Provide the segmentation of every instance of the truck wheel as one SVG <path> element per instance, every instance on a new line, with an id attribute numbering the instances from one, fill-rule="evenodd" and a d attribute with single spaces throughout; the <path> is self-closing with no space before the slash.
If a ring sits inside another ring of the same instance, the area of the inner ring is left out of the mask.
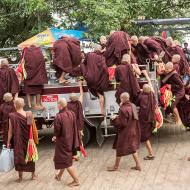
<path id="1" fill-rule="evenodd" d="M 82 137 L 83 145 L 86 146 L 87 146 L 90 141 L 91 137 L 91 132 L 89 127 L 86 123 L 84 126 L 83 132 L 84 136 Z"/>

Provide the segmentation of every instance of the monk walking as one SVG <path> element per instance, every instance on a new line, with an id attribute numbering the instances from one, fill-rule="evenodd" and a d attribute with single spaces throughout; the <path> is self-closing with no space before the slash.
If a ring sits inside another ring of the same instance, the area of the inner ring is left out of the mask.
<path id="1" fill-rule="evenodd" d="M 115 78 L 119 85 L 116 91 L 116 95 L 115 93 L 117 103 L 120 104 L 120 95 L 124 92 L 128 92 L 130 95 L 131 101 L 134 102 L 138 95 L 140 91 L 140 87 L 138 83 L 137 79 L 135 75 L 135 73 L 139 75 L 140 73 L 140 71 L 134 67 L 133 66 L 133 65 L 129 63 L 131 63 L 131 59 L 130 55 L 126 54 L 124 54 L 122 60 L 121 65 L 117 66 L 115 70 Z"/>
<path id="2" fill-rule="evenodd" d="M 11 145 L 10 143 L 13 136 L 14 141 L 13 145 L 14 149 L 14 158 L 15 170 L 18 171 L 19 177 L 20 178 L 16 181 L 19 183 L 22 181 L 23 177 L 23 172 L 30 172 L 32 175 L 31 180 L 33 180 L 37 179 L 35 172 L 35 163 L 31 161 L 26 163 L 25 158 L 26 160 L 28 142 L 29 140 L 30 131 L 30 127 L 33 123 L 34 121 L 31 112 L 25 112 L 23 109 L 24 105 L 24 99 L 20 98 L 17 98 L 14 103 L 15 104 L 16 112 L 9 115 L 10 119 L 9 121 L 9 125 L 8 138 L 7 147 L 10 147 Z M 37 132 L 35 127 L 33 127 L 33 137 L 36 144 L 38 143 L 38 141 Z"/>
<path id="3" fill-rule="evenodd" d="M 56 41 L 53 47 L 53 64 L 56 70 L 56 75 L 58 79 L 61 84 L 67 83 L 69 82 L 65 79 L 65 75 L 68 73 L 72 74 L 73 69 L 79 65 L 80 65 L 82 59 L 81 55 L 80 46 L 80 41 L 74 38 L 66 36 L 63 36 L 63 37 Z"/>
<path id="4" fill-rule="evenodd" d="M 124 156 L 132 154 L 136 164 L 136 166 L 131 168 L 137 170 L 141 171 L 141 168 L 140 163 L 138 157 L 137 150 L 139 149 L 140 143 L 140 129 L 138 121 L 138 117 L 136 107 L 134 104 L 130 103 L 130 98 L 128 93 L 122 93 L 120 97 L 121 98 L 121 102 L 118 116 L 113 116 L 112 120 L 112 124 L 117 128 L 117 133 L 113 147 L 114 148 L 116 149 L 116 158 L 114 166 L 110 167 L 107 168 L 108 171 L 117 171 L 119 167 L 120 161 L 122 156 Z"/>
<path id="5" fill-rule="evenodd" d="M 25 61 L 25 68 L 27 75 L 26 79 L 24 79 L 24 93 L 26 93 L 28 101 L 28 105 L 30 109 L 32 106 L 32 102 L 31 95 L 35 95 L 34 96 L 36 100 L 35 103 L 34 108 L 38 110 L 43 110 L 44 108 L 41 103 L 41 96 L 44 85 L 48 83 L 47 75 L 46 70 L 45 64 L 45 60 L 44 58 L 41 50 L 40 47 L 32 46 L 28 48 L 25 48 L 23 52 L 23 56 Z"/>
<path id="6" fill-rule="evenodd" d="M 185 94 L 185 90 L 182 79 L 181 78 L 174 68 L 173 64 L 172 62 L 168 62 L 165 66 L 165 72 L 166 74 L 162 80 L 162 84 L 166 84 L 170 86 L 173 94 L 174 97 L 175 95 L 175 99 L 172 103 L 172 109 L 175 117 L 176 123 L 179 126 L 183 125 L 178 111 L 177 106 L 180 101 L 184 96 Z"/>
<path id="7" fill-rule="evenodd" d="M 54 123 L 54 136 L 52 140 L 53 141 L 55 141 L 55 149 L 54 162 L 55 168 L 56 170 L 60 170 L 58 174 L 56 175 L 55 179 L 59 181 L 60 181 L 65 169 L 67 170 L 70 175 L 73 179 L 73 182 L 67 184 L 71 187 L 75 186 L 79 186 L 80 184 L 79 180 L 72 165 L 73 150 L 79 147 L 79 141 L 80 143 L 79 136 L 76 122 L 76 117 L 74 113 L 67 108 L 67 103 L 65 99 L 60 99 L 58 103 L 58 107 L 60 111 L 55 118 Z"/>
<path id="8" fill-rule="evenodd" d="M 154 94 L 151 90 L 151 87 L 147 84 L 146 83 L 143 87 L 143 91 L 139 96 L 137 101 L 137 105 L 140 106 L 139 115 L 139 120 L 141 131 L 141 142 L 145 142 L 148 152 L 148 154 L 145 158 L 144 156 L 144 160 L 152 160 L 155 158 L 154 155 L 153 150 L 151 145 L 150 140 L 152 134 L 153 128 L 153 123 L 155 119 L 155 113 L 157 102 L 156 104 L 156 99 Z"/>
<path id="9" fill-rule="evenodd" d="M 3 102 L 3 98 L 4 94 L 8 92 L 12 94 L 15 97 L 13 98 L 17 98 L 19 91 L 19 82 L 17 76 L 15 72 L 12 68 L 9 67 L 9 63 L 7 59 L 2 59 L 0 65 L 0 104 L 4 103 Z"/>
<path id="10" fill-rule="evenodd" d="M 101 50 L 102 49 L 100 45 L 97 45 L 95 48 L 94 52 L 91 52 L 87 54 L 86 59 L 82 65 L 81 66 L 82 72 L 84 77 L 87 82 L 87 84 L 88 88 L 93 95 L 99 98 L 101 113 L 103 115 L 105 115 L 105 109 L 104 111 L 105 104 L 104 93 L 107 89 L 109 84 L 109 78 L 108 69 L 106 65 L 105 58 Z"/>
<path id="11" fill-rule="evenodd" d="M 2 129 L 3 139 L 3 145 L 7 145 L 8 135 L 9 115 L 11 113 L 16 111 L 14 105 L 13 101 L 13 97 L 11 93 L 5 93 L 3 97 L 4 103 L 0 105 L 0 133 Z"/>

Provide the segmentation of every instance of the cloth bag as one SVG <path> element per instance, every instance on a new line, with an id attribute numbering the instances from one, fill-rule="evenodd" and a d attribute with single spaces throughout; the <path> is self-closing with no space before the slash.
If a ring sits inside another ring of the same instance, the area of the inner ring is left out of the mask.
<path id="1" fill-rule="evenodd" d="M 12 149 L 8 149 L 4 147 L 3 147 L 2 151 L 0 155 L 0 172 L 7 172 L 11 171 L 14 167 L 14 153 Z"/>

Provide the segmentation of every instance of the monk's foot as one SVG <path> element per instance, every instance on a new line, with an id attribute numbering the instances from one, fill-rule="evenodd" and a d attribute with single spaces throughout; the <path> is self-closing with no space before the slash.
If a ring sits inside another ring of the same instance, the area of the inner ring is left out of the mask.
<path id="1" fill-rule="evenodd" d="M 17 183 L 21 183 L 22 182 L 22 178 L 20 178 L 14 181 Z"/>
<path id="2" fill-rule="evenodd" d="M 55 176 L 55 178 L 57 181 L 61 181 L 61 176 L 59 174 Z"/>
<path id="3" fill-rule="evenodd" d="M 188 156 L 187 161 L 190 161 L 190 157 L 189 158 Z"/>
<path id="4" fill-rule="evenodd" d="M 111 167 L 107 167 L 107 171 L 112 172 L 114 171 L 118 171 L 118 167 L 113 166 Z"/>
<path id="5" fill-rule="evenodd" d="M 136 167 L 131 167 L 132 170 L 136 170 L 141 171 L 141 167 L 139 166 L 134 166 Z"/>
<path id="6" fill-rule="evenodd" d="M 69 187 L 75 187 L 80 185 L 80 184 L 79 180 L 75 180 L 77 181 L 74 181 L 68 184 Z"/>
<path id="7" fill-rule="evenodd" d="M 36 174 L 33 174 L 31 178 L 31 180 L 37 180 L 38 178 Z"/>
<path id="8" fill-rule="evenodd" d="M 60 81 L 59 79 L 59 84 L 68 84 L 71 83 L 67 80 L 65 80 L 61 79 Z"/>
<path id="9" fill-rule="evenodd" d="M 154 160 L 155 158 L 155 156 L 148 156 L 144 157 L 144 160 Z"/>
<path id="10" fill-rule="evenodd" d="M 46 108 L 40 105 L 37 105 L 33 107 L 35 108 L 33 109 L 41 111 L 45 109 Z"/>

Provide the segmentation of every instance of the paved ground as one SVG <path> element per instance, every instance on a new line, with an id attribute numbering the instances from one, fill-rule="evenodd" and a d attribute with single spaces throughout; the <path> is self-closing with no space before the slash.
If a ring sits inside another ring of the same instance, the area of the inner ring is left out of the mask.
<path id="1" fill-rule="evenodd" d="M 74 164 L 80 177 L 81 182 L 81 186 L 73 189 L 88 190 L 143 190 L 190 190 L 190 162 L 186 161 L 187 156 L 190 155 L 190 132 L 187 132 L 174 127 L 163 127 L 157 135 L 153 138 L 153 142 L 156 158 L 154 161 L 143 161 L 143 158 L 146 154 L 146 150 L 144 145 L 141 145 L 139 152 L 142 165 L 142 172 L 134 171 L 130 170 L 130 167 L 135 165 L 131 156 L 125 157 L 123 159 L 120 167 L 120 171 L 111 173 L 106 171 L 106 167 L 111 165 L 114 161 L 115 152 L 111 149 L 113 138 L 107 139 L 102 147 L 98 147 L 96 143 L 92 142 L 90 146 L 87 147 L 88 158 L 82 159 Z M 39 179 L 35 181 L 30 181 L 30 176 L 27 174 L 24 175 L 24 180 L 22 184 L 16 184 L 14 181 L 18 174 L 14 171 L 4 174 L 0 174 L 0 190 L 50 190 L 71 189 L 65 185 L 71 181 L 71 179 L 66 172 L 61 182 L 54 181 L 55 172 L 52 160 L 53 159 L 54 147 L 50 140 L 50 136 L 46 136 L 41 142 L 39 149 L 40 159 L 37 164 L 37 172 Z"/>

